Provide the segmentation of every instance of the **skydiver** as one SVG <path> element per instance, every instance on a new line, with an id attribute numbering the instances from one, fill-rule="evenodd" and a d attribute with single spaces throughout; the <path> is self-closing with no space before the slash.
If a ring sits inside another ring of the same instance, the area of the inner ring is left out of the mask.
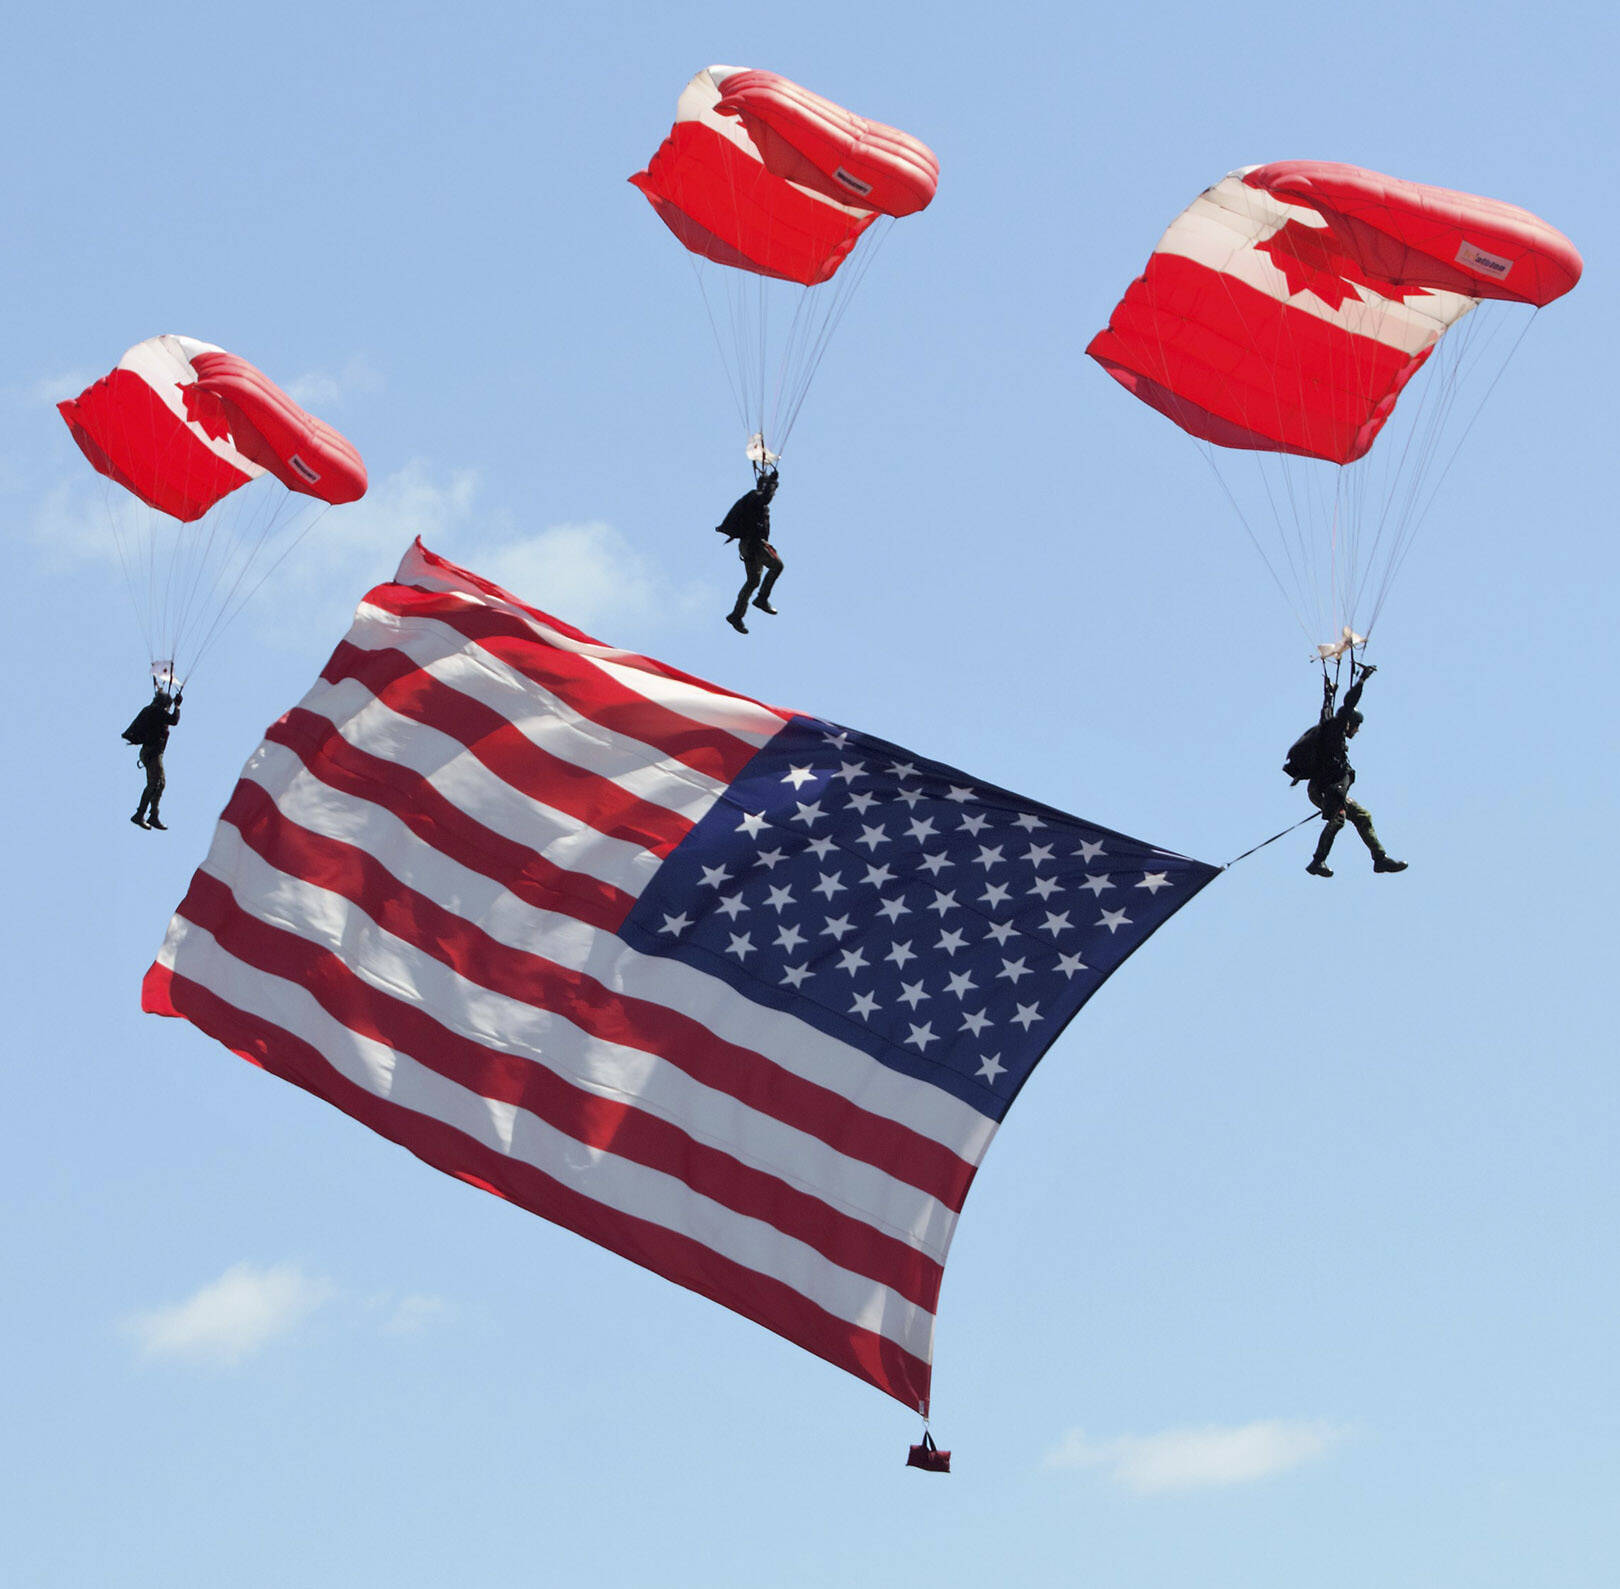
<path id="1" fill-rule="evenodd" d="M 739 555 L 745 566 L 746 578 L 727 621 L 738 633 L 749 633 L 742 619 L 752 596 L 752 606 L 772 616 L 777 612 L 769 598 L 784 565 L 770 541 L 770 503 L 779 483 L 778 472 L 773 464 L 767 463 L 762 467 L 756 466 L 756 484 L 735 503 L 715 529 L 729 540 L 737 540 Z"/>
<path id="2" fill-rule="evenodd" d="M 1348 760 L 1347 743 L 1356 734 L 1364 719 L 1358 708 L 1364 685 L 1376 667 L 1351 660 L 1353 682 L 1341 705 L 1334 711 L 1334 685 L 1324 676 L 1324 696 L 1318 723 L 1297 741 L 1285 767 L 1297 783 L 1302 776 L 1308 778 L 1307 795 L 1323 816 L 1324 828 L 1307 871 L 1322 878 L 1334 875 L 1325 863 L 1335 839 L 1347 817 L 1372 855 L 1374 871 L 1379 873 L 1404 871 L 1409 863 L 1390 859 L 1375 831 L 1369 811 L 1347 796 L 1356 775 Z"/>
<path id="3" fill-rule="evenodd" d="M 166 785 L 163 758 L 170 730 L 179 722 L 182 691 L 177 689 L 171 698 L 162 685 L 157 685 L 151 701 L 138 713 L 122 736 L 126 741 L 139 747 L 138 759 L 145 773 L 146 782 L 138 807 L 129 820 L 139 827 L 166 830 L 166 825 L 159 818 L 159 804 Z"/>

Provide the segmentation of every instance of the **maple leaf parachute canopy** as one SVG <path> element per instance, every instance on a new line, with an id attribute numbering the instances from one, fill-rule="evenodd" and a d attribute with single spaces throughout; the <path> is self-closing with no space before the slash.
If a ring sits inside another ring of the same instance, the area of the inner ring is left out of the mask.
<path id="1" fill-rule="evenodd" d="M 358 451 L 337 431 L 309 413 L 246 359 L 196 339 L 168 333 L 130 347 L 110 373 L 57 408 L 93 469 L 108 480 L 107 515 L 156 672 L 172 679 L 187 670 L 263 578 L 268 551 L 294 531 L 301 535 L 326 506 L 357 501 L 367 489 L 366 469 Z"/>
<path id="2" fill-rule="evenodd" d="M 932 201 L 938 184 L 938 160 L 927 146 L 904 131 L 868 120 L 772 72 L 718 65 L 694 75 L 678 99 L 675 124 L 645 170 L 630 177 L 693 260 L 745 425 L 753 431 L 757 457 L 769 443 L 780 453 L 829 338 L 874 249 L 871 242 L 856 250 L 873 224 L 919 212 Z M 790 309 L 772 314 L 775 282 L 794 290 Z M 709 298 L 711 284 L 725 301 L 718 316 Z M 722 335 L 722 321 L 733 338 L 729 352 Z"/>
<path id="3" fill-rule="evenodd" d="M 1369 630 L 1432 496 L 1431 477 L 1460 385 L 1484 355 L 1469 317 L 1486 300 L 1539 308 L 1573 288 L 1583 264 L 1568 238 L 1518 206 L 1333 163 L 1287 161 L 1239 170 L 1209 189 L 1175 220 L 1087 352 L 1121 385 L 1201 442 L 1215 448 L 1339 465 L 1327 487 L 1319 474 L 1291 473 L 1265 493 L 1282 542 L 1275 562 L 1239 502 L 1246 523 L 1304 627 Z M 1451 354 L 1444 371 L 1426 376 L 1423 406 L 1377 474 L 1382 484 L 1366 489 L 1374 448 L 1408 386 L 1437 349 Z"/>

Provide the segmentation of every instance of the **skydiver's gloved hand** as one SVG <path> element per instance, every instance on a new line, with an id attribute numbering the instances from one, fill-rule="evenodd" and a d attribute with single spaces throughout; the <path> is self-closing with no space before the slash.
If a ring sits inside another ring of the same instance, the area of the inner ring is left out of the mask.
<path id="1" fill-rule="evenodd" d="M 1363 663 L 1359 664 L 1363 677 L 1369 676 L 1377 671 L 1376 665 Z"/>

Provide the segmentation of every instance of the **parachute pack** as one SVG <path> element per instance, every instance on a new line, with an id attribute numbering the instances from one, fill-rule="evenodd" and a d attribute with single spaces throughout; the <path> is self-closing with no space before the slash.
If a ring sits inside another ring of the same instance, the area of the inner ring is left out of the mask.
<path id="1" fill-rule="evenodd" d="M 1298 737 L 1288 750 L 1282 769 L 1294 784 L 1311 778 L 1316 770 L 1318 758 L 1318 743 L 1320 724 L 1314 724 Z"/>

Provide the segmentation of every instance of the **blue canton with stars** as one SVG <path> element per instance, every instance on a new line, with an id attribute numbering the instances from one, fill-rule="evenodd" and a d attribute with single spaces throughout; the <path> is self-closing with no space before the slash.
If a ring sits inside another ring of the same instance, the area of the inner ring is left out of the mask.
<path id="1" fill-rule="evenodd" d="M 749 999 L 787 1012 L 894 1069 L 942 1088 L 998 1121 L 1046 1049 L 1106 977 L 1220 870 L 1074 818 L 852 730 L 796 716 L 759 752 L 660 869 L 619 931 L 634 948 L 700 968 Z"/>

